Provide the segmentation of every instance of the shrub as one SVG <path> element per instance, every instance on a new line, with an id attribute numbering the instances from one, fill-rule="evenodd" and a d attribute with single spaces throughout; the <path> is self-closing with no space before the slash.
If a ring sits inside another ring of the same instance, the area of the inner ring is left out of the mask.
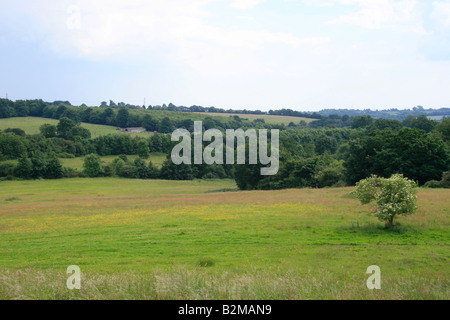
<path id="1" fill-rule="evenodd" d="M 12 175 L 15 169 L 15 165 L 13 163 L 9 163 L 8 162 L 4 163 L 0 163 L 0 177 L 5 177 L 9 175 Z"/>
<path id="2" fill-rule="evenodd" d="M 124 164 L 117 172 L 117 175 L 121 177 L 126 178 L 134 179 L 139 178 L 139 173 L 137 168 L 132 164 L 126 163 L 128 164 Z"/>
<path id="3" fill-rule="evenodd" d="M 63 167 L 62 170 L 62 177 L 65 178 L 75 178 L 79 176 L 78 172 L 73 169 L 74 168 Z"/>
<path id="4" fill-rule="evenodd" d="M 39 129 L 41 134 L 46 138 L 52 138 L 57 136 L 57 130 L 56 126 L 49 124 L 43 124 Z"/>
<path id="5" fill-rule="evenodd" d="M 157 167 L 150 161 L 148 167 L 148 178 L 151 179 L 156 179 L 160 177 L 160 169 Z"/>
<path id="6" fill-rule="evenodd" d="M 104 175 L 106 177 L 110 177 L 114 176 L 114 169 L 113 164 L 108 164 L 103 167 Z"/>
<path id="7" fill-rule="evenodd" d="M 14 170 L 14 175 L 21 178 L 28 179 L 32 177 L 33 172 L 33 168 L 31 160 L 25 155 L 24 155 L 18 160 L 18 164 L 17 166 Z"/>
<path id="8" fill-rule="evenodd" d="M 9 128 L 4 130 L 5 133 L 12 133 L 19 136 L 23 137 L 27 136 L 26 135 L 25 131 L 19 128 Z"/>
<path id="9" fill-rule="evenodd" d="M 63 177 L 63 168 L 59 160 L 56 156 L 57 155 L 52 155 L 48 160 L 46 166 L 46 172 L 45 177 L 49 179 L 58 179 Z"/>
<path id="10" fill-rule="evenodd" d="M 101 160 L 98 155 L 94 154 L 89 154 L 91 155 L 86 156 L 84 160 L 83 168 L 83 172 L 89 177 L 99 177 L 103 175 L 103 170 L 101 162 Z"/>
<path id="11" fill-rule="evenodd" d="M 429 188 L 450 188 L 450 171 L 448 171 L 443 173 L 441 181 L 433 180 L 427 182 L 424 186 L 424 187 Z"/>
<path id="12" fill-rule="evenodd" d="M 442 178 L 441 183 L 443 188 L 450 188 L 450 171 L 446 171 L 448 172 L 444 172 Z"/>
<path id="13" fill-rule="evenodd" d="M 150 150 L 147 141 L 143 140 L 140 140 L 138 144 L 138 153 L 139 157 L 143 158 L 144 159 L 148 159 L 150 155 Z"/>
<path id="14" fill-rule="evenodd" d="M 432 180 L 427 182 L 424 184 L 425 189 L 426 188 L 442 188 L 442 185 L 440 181 L 435 180 Z"/>

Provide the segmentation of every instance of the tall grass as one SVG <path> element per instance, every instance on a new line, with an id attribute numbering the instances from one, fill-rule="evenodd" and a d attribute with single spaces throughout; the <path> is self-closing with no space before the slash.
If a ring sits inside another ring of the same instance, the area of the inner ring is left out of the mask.
<path id="1" fill-rule="evenodd" d="M 389 300 L 406 299 L 450 299 L 449 280 L 426 277 L 402 278 L 382 278 L 382 290 L 367 290 L 365 275 L 345 275 L 345 280 L 326 271 L 302 273 L 288 272 L 272 272 L 253 270 L 243 273 L 236 273 L 224 271 L 212 271 L 201 268 L 192 269 L 178 267 L 167 271 L 155 271 L 149 274 L 133 272 L 114 274 L 82 274 L 81 290 L 70 290 L 66 288 L 67 274 L 53 270 L 40 270 L 6 271 L 0 272 L 0 299 L 9 300 L 117 300 L 298 300 L 315 299 L 360 300 L 385 299 Z"/>

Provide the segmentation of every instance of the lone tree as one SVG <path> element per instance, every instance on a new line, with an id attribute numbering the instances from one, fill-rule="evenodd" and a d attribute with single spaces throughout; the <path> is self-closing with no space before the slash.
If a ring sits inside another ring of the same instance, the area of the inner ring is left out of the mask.
<path id="1" fill-rule="evenodd" d="M 417 199 L 417 185 L 415 182 L 404 177 L 400 174 L 395 174 L 388 178 L 381 178 L 374 175 L 357 183 L 354 193 L 358 199 L 363 204 L 367 204 L 373 201 L 376 203 L 377 207 L 375 215 L 378 219 L 385 222 L 388 227 L 392 228 L 394 225 L 394 217 L 397 215 L 412 215 L 417 209 L 416 203 Z"/>

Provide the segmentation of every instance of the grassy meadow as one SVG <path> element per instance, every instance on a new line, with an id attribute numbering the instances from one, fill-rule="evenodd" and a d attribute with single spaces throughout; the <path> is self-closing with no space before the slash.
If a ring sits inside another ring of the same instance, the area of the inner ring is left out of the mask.
<path id="1" fill-rule="evenodd" d="M 18 117 L 14 118 L 0 119 L 0 130 L 4 130 L 10 128 L 20 128 L 25 131 L 27 135 L 39 134 L 39 129 L 41 125 L 46 124 L 57 125 L 59 122 L 59 120 L 37 117 Z M 85 123 L 81 123 L 81 126 L 89 130 L 93 138 L 110 134 L 119 134 L 123 132 L 116 130 L 116 127 L 104 125 L 100 125 Z M 141 133 L 129 133 L 133 136 L 148 137 L 153 133 L 147 132 Z"/>
<path id="2" fill-rule="evenodd" d="M 83 169 L 84 159 L 86 157 L 75 157 L 77 158 L 60 159 L 61 163 L 63 167 L 67 167 L 77 169 L 78 171 Z M 162 167 L 163 162 L 167 159 L 167 155 L 162 153 L 151 153 L 148 159 L 143 159 L 147 165 L 151 161 L 154 165 L 158 167 Z M 100 156 L 101 160 L 104 165 L 111 163 L 115 159 L 119 157 L 115 155 L 109 156 Z M 127 155 L 128 161 L 134 161 L 139 155 Z"/>
<path id="3" fill-rule="evenodd" d="M 239 192 L 233 180 L 177 181 L 135 180 L 111 178 L 36 181 L 0 181 L 0 299 L 450 299 L 449 260 L 450 189 L 421 189 L 419 193 L 419 210 L 415 215 L 398 219 L 398 226 L 395 230 L 385 229 L 383 224 L 370 215 L 371 208 L 359 204 L 350 194 L 353 188 Z M 82 289 L 74 292 L 66 289 L 66 267 L 77 264 L 83 272 Z M 380 265 L 382 276 L 382 290 L 371 291 L 366 288 L 366 268 L 371 265 Z"/>
<path id="4" fill-rule="evenodd" d="M 307 123 L 312 123 L 310 122 L 316 121 L 315 119 L 299 117 L 289 116 L 267 115 L 263 114 L 264 115 L 248 114 L 243 114 L 221 113 L 197 113 L 204 115 L 218 117 L 230 117 L 237 116 L 243 119 L 248 119 L 246 120 L 252 121 L 258 119 L 263 119 L 266 123 L 271 124 L 283 124 L 287 125 L 292 122 L 296 124 L 303 120 Z"/>
<path id="5" fill-rule="evenodd" d="M 84 156 L 80 157 L 70 158 L 61 158 L 59 159 L 63 167 L 67 167 L 70 168 L 75 169 L 79 171 L 83 169 L 84 160 Z M 167 157 L 167 155 L 162 153 L 151 153 L 148 159 L 143 159 L 147 166 L 150 161 L 156 166 L 160 168 Z M 100 156 L 103 165 L 111 163 L 115 159 L 119 157 L 115 155 L 109 156 Z M 18 160 L 7 160 L 3 161 L 0 161 L 0 163 L 11 163 L 17 166 Z M 137 155 L 127 155 L 128 160 L 132 162 L 139 156 Z"/>

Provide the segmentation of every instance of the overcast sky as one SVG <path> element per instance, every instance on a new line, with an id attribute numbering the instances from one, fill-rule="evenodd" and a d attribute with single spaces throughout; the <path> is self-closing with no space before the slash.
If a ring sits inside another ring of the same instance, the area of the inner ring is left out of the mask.
<path id="1" fill-rule="evenodd" d="M 101 101 L 127 102 L 133 104 L 162 104 L 215 106 L 223 108 L 264 110 L 286 108 L 304 111 L 312 111 L 328 108 L 408 108 L 420 105 L 433 108 L 450 107 L 450 0 L 425 1 L 411 0 L 71 0 L 1 0 L 0 5 L 0 96 L 18 99 L 68 100 L 75 104 L 99 105 Z"/>

